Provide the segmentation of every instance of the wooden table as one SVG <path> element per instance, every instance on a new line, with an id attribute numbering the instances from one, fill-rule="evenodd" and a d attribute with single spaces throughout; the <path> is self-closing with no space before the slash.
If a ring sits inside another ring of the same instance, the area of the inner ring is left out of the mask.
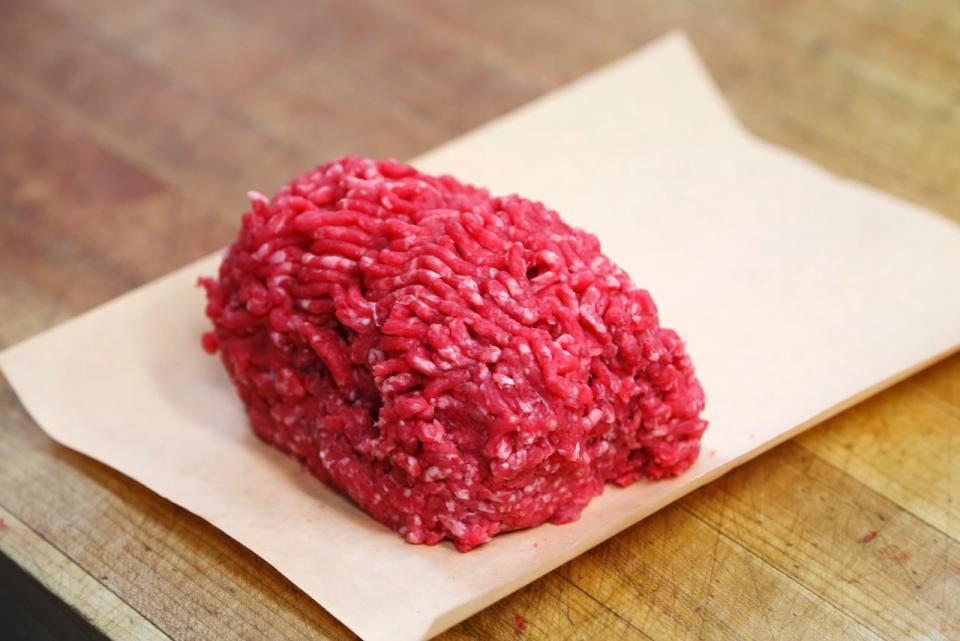
<path id="1" fill-rule="evenodd" d="M 270 192 L 290 176 L 340 153 L 409 158 L 605 63 L 676 27 L 686 28 L 733 108 L 751 130 L 843 174 L 960 220 L 960 14 L 955 0 L 724 1 L 542 2 L 461 3 L 445 0 L 401 4 L 390 0 L 260 1 L 3 0 L 0 19 L 0 344 L 12 344 L 229 242 L 249 188 Z M 454 628 L 444 639 L 960 639 L 960 357 L 953 357 L 747 464 Z M 346 639 L 351 633 L 259 559 L 205 523 L 110 469 L 55 444 L 29 419 L 4 380 L 0 389 L 0 551 L 82 615 L 104 634 L 116 639 Z M 50 595 L 35 585 L 2 596 L 36 625 L 30 638 L 61 638 Z"/>

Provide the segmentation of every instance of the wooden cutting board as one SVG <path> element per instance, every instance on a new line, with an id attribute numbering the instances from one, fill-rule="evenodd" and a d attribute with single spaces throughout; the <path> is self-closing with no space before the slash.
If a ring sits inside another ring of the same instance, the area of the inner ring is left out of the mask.
<path id="1" fill-rule="evenodd" d="M 839 171 L 956 218 L 960 215 L 956 56 L 948 6 L 876 10 L 853 4 L 781 3 L 776 9 L 747 3 L 655 3 L 585 7 L 573 2 L 524 9 L 505 3 L 476 17 L 444 4 L 338 3 L 314 14 L 280 4 L 111 3 L 90 14 L 65 2 L 45 1 L 4 6 L 0 50 L 11 63 L 0 69 L 3 195 L 0 338 L 8 345 L 227 242 L 242 201 L 235 184 L 274 185 L 320 158 L 347 152 L 408 157 L 618 56 L 671 27 L 687 27 L 726 95 L 750 129 Z M 956 357 L 847 412 L 681 501 L 461 625 L 447 638 L 951 638 L 960 634 L 960 445 L 960 361 Z M 110 635 L 117 638 L 350 637 L 344 628 L 260 561 L 207 525 L 106 468 L 53 444 L 30 422 L 4 382 L 0 392 L 0 550 Z"/>

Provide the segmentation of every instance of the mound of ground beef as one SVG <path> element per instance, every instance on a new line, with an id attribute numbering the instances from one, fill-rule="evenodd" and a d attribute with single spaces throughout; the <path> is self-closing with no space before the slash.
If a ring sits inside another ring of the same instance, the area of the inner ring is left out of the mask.
<path id="1" fill-rule="evenodd" d="M 239 235 L 224 257 L 217 279 L 203 279 L 214 330 L 203 337 L 206 350 L 220 353 L 258 435 L 295 458 L 411 543 L 434 544 L 448 537 L 463 552 L 507 531 L 574 520 L 608 481 L 619 485 L 680 474 L 695 460 L 706 423 L 699 418 L 705 398 L 677 333 L 660 327 L 653 299 L 603 254 L 595 236 L 567 226 L 554 211 L 518 196 L 497 197 L 447 176 L 427 176 L 399 162 L 345 157 L 297 178 L 271 199 L 251 191 L 252 210 L 244 215 Z"/>

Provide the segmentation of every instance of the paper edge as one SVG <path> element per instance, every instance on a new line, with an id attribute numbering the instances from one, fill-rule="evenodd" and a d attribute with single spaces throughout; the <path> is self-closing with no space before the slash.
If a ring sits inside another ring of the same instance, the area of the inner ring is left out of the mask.
<path id="1" fill-rule="evenodd" d="M 475 137 L 482 137 L 489 129 L 520 116 L 529 110 L 534 110 L 564 94 L 578 90 L 585 84 L 631 63 L 638 58 L 654 54 L 657 50 L 678 47 L 684 51 L 683 57 L 691 63 L 698 80 L 706 85 L 717 98 L 714 105 L 730 130 L 755 139 L 726 99 L 685 30 L 673 29 L 641 44 L 634 49 L 530 100 L 491 117 L 488 121 L 445 141 L 407 161 L 414 166 L 421 162 L 428 162 L 432 156 L 444 154 L 452 146 Z"/>
<path id="2" fill-rule="evenodd" d="M 10 378 L 6 376 L 8 364 L 12 362 L 17 352 L 27 347 L 34 342 L 38 341 L 68 325 L 78 322 L 101 311 L 123 303 L 155 285 L 159 285 L 197 268 L 204 263 L 222 255 L 229 247 L 223 247 L 197 258 L 156 278 L 141 284 L 115 297 L 102 302 L 54 325 L 0 350 L 0 367 L 9 382 Z M 197 278 L 203 275 L 198 269 Z"/>

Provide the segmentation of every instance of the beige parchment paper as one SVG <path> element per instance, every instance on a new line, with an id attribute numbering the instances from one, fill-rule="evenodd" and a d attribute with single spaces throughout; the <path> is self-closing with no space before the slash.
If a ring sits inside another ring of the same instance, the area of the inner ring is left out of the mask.
<path id="1" fill-rule="evenodd" d="M 215 272 L 217 256 L 209 257 L 3 352 L 0 363 L 27 410 L 54 439 L 111 466 L 202 517 L 270 563 L 367 641 L 409 641 L 434 635 L 756 454 L 957 348 L 960 343 L 960 229 L 946 219 L 822 171 L 811 164 L 747 135 L 732 117 L 683 36 L 674 35 L 415 160 L 422 170 L 451 173 L 499 193 L 514 192 L 542 200 L 572 223 L 598 234 L 607 253 L 654 295 L 664 323 L 684 336 L 708 397 L 709 426 L 698 463 L 679 479 L 606 490 L 575 523 L 509 534 L 465 555 L 448 546 L 410 546 L 254 437 L 219 361 L 202 353 L 198 338 L 206 326 L 196 276 Z M 268 191 L 275 185 L 242 185 Z"/>

